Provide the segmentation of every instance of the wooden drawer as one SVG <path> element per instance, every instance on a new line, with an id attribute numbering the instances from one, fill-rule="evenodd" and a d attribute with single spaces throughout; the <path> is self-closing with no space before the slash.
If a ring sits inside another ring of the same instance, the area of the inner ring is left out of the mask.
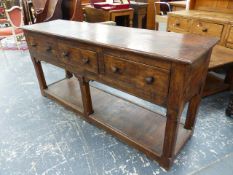
<path id="1" fill-rule="evenodd" d="M 56 39 L 51 37 L 47 37 L 43 35 L 37 35 L 33 34 L 33 35 L 26 36 L 28 45 L 30 52 L 31 56 L 38 58 L 36 59 L 47 61 L 52 60 L 56 60 L 57 58 L 57 41 Z"/>
<path id="2" fill-rule="evenodd" d="M 139 63 L 124 60 L 118 57 L 111 56 L 109 55 L 105 55 L 104 58 L 105 74 L 109 79 L 114 81 L 116 84 L 120 84 L 122 89 L 125 90 L 133 89 L 133 94 L 140 97 L 155 103 L 159 104 L 163 104 L 166 99 L 168 91 L 169 77 L 169 71 L 159 68 Z"/>
<path id="3" fill-rule="evenodd" d="M 59 56 L 58 56 L 60 61 L 69 65 L 69 66 L 76 67 L 80 68 L 80 69 L 95 73 L 98 73 L 97 54 L 95 51 L 88 50 L 80 48 L 75 46 L 74 43 L 69 42 L 59 41 L 58 45 L 59 51 Z"/>
<path id="4" fill-rule="evenodd" d="M 190 24 L 189 19 L 183 18 L 184 17 L 179 17 L 169 16 L 169 21 L 168 19 L 169 23 L 168 26 L 168 30 L 172 32 L 177 32 L 181 33 L 185 32 L 184 33 L 189 31 L 189 28 Z"/>
<path id="5" fill-rule="evenodd" d="M 232 26 L 229 34 L 227 40 L 227 42 L 232 43 L 233 43 L 233 26 Z"/>
<path id="6" fill-rule="evenodd" d="M 194 21 L 191 28 L 191 33 L 202 35 L 218 37 L 221 38 L 221 37 L 223 30 L 223 25 L 219 24 L 210 23 L 201 21 Z"/>

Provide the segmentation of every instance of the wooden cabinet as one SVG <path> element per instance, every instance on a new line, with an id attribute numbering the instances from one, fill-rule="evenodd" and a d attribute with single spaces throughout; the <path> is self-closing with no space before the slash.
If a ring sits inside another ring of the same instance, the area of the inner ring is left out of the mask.
<path id="1" fill-rule="evenodd" d="M 186 10 L 182 11 L 172 12 L 168 14 L 168 24 L 167 31 L 183 33 L 190 33 L 207 36 L 212 36 L 216 37 L 220 39 L 219 44 L 223 46 L 227 45 L 226 44 L 226 36 L 229 31 L 229 22 L 228 18 L 232 18 L 233 20 L 233 14 L 227 14 L 223 15 L 219 13 L 207 12 L 200 11 L 196 10 L 191 10 L 187 11 Z"/>
<path id="2" fill-rule="evenodd" d="M 220 68 L 226 69 L 227 73 L 225 80 L 221 80 L 216 77 L 216 81 L 212 81 L 214 76 L 209 74 L 211 78 L 207 78 L 206 87 L 212 87 L 213 90 L 206 88 L 204 95 L 209 95 L 226 90 L 233 89 L 233 81 L 226 77 L 232 77 L 233 75 L 228 71 L 232 69 L 233 59 L 233 12 L 233 0 L 190 0 L 190 10 L 186 10 L 168 13 L 168 20 L 167 31 L 183 33 L 191 33 L 206 36 L 211 36 L 219 38 L 220 40 L 218 44 L 219 46 L 214 48 L 210 63 L 215 63 L 208 66 L 210 71 Z M 188 25 L 183 21 L 187 21 Z M 210 83 L 207 81 L 211 79 Z"/>

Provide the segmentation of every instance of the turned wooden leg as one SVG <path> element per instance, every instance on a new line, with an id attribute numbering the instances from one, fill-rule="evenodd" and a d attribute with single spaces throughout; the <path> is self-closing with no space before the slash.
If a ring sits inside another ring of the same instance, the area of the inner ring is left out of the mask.
<path id="1" fill-rule="evenodd" d="M 84 116 L 86 117 L 93 113 L 94 112 L 93 110 L 91 97 L 90 90 L 89 82 L 84 79 L 84 77 L 75 76 L 78 78 L 80 84 L 80 88 L 82 97 L 82 101 L 84 110 Z"/>
<path id="2" fill-rule="evenodd" d="M 191 99 L 188 107 L 187 116 L 185 123 L 185 129 L 193 130 L 193 128 L 195 125 L 196 117 L 198 112 L 200 101 L 201 103 L 201 97 L 203 96 L 199 95 L 197 95 L 195 96 Z"/>
<path id="3" fill-rule="evenodd" d="M 35 58 L 31 58 L 34 66 L 37 77 L 39 84 L 40 90 L 42 95 L 45 96 L 44 90 L 47 89 L 47 86 L 43 71 L 41 64 L 41 63 L 40 61 L 36 61 L 36 60 Z"/>
<path id="4" fill-rule="evenodd" d="M 68 79 L 73 77 L 73 74 L 70 72 L 66 70 L 65 71 L 65 75 L 67 79 L 68 77 Z"/>
<path id="5" fill-rule="evenodd" d="M 183 109 L 183 105 L 177 110 L 167 108 L 167 120 L 166 124 L 164 141 L 163 146 L 163 162 L 160 164 L 163 166 L 167 169 L 168 169 L 171 167 L 175 153 L 175 149 L 176 145 L 178 131 L 179 127 L 180 119 Z"/>

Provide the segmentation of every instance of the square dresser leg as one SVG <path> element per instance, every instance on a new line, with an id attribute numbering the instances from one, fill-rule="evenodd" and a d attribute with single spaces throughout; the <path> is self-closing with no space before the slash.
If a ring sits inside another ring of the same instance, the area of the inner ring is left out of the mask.
<path id="1" fill-rule="evenodd" d="M 45 96 L 45 94 L 44 90 L 48 88 L 47 87 L 46 81 L 44 75 L 44 73 L 42 67 L 41 62 L 36 60 L 35 58 L 31 58 L 34 66 L 37 77 L 39 84 L 40 90 L 42 95 Z"/>

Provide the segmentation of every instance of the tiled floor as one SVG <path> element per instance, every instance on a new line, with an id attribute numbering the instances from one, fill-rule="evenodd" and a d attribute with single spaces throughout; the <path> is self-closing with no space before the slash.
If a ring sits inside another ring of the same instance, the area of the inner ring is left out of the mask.
<path id="1" fill-rule="evenodd" d="M 38 84 L 28 52 L 10 51 L 4 52 L 0 51 L 0 158 L 0 175 L 56 174 L 79 175 L 153 175 L 175 174 L 180 175 L 196 174 L 200 175 L 204 174 L 209 175 L 233 175 L 233 119 L 226 117 L 224 111 L 228 101 L 229 92 L 227 92 L 203 99 L 198 117 L 197 123 L 193 137 L 187 144 L 176 159 L 174 165 L 168 173 L 157 165 L 157 163 L 147 158 L 143 154 L 121 142 L 105 132 L 85 122 L 78 116 L 52 101 L 40 95 Z M 44 63 L 46 76 L 49 84 L 50 83 L 65 76 L 62 70 Z M 110 89 L 98 84 L 93 84 L 113 93 L 119 93 L 117 90 Z M 130 99 L 154 109 L 150 104 L 139 101 L 132 97 Z"/>

